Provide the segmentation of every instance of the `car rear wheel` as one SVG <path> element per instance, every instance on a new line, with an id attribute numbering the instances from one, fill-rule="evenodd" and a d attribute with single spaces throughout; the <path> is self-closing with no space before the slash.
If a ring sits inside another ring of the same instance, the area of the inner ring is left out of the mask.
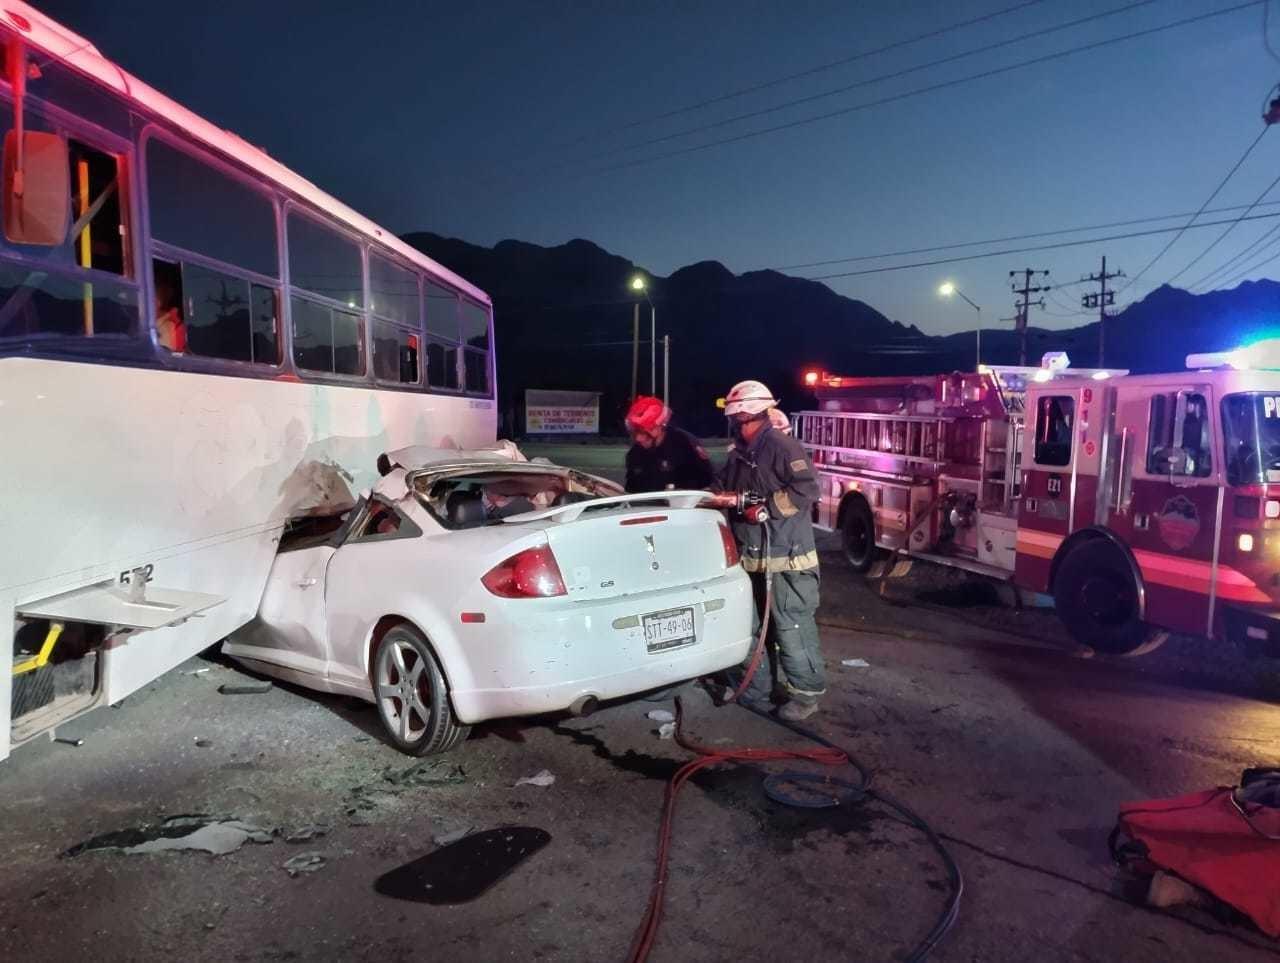
<path id="1" fill-rule="evenodd" d="M 373 677 L 375 700 L 379 716 L 391 742 L 402 751 L 419 756 L 425 756 L 448 751 L 466 739 L 470 727 L 458 723 L 452 712 L 446 679 L 426 640 L 411 626 L 401 622 L 383 634 L 374 656 Z"/>
<path id="2" fill-rule="evenodd" d="M 876 546 L 874 520 L 870 507 L 862 497 L 855 497 L 847 505 L 844 511 L 841 526 L 842 547 L 846 558 L 856 572 L 867 573 L 882 553 Z"/>
<path id="3" fill-rule="evenodd" d="M 1152 651 L 1168 637 L 1168 633 L 1142 622 L 1140 615 L 1139 588 L 1131 567 L 1116 547 L 1105 541 L 1093 540 L 1073 548 L 1062 562 L 1054 583 L 1055 606 L 1061 619 L 1075 640 L 1081 644 L 1111 654 L 1136 655 Z"/>

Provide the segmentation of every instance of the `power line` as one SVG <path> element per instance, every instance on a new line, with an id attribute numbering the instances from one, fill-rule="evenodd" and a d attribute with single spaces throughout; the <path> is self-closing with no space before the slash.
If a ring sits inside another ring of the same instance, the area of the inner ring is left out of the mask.
<path id="1" fill-rule="evenodd" d="M 1180 218 L 1245 210 L 1249 205 L 1235 205 L 1201 210 L 1194 215 L 1190 212 L 1173 213 L 1164 215 L 1135 218 L 1092 225 L 1005 236 L 982 240 L 951 243 L 884 253 L 852 256 L 781 266 L 772 269 L 780 271 L 797 270 L 815 267 L 823 267 L 835 264 L 875 260 L 1000 243 L 1122 227 Z M 1280 205 L 1280 201 L 1263 203 L 1260 207 L 1272 207 Z M 1082 281 L 1069 281 L 1057 286 L 1063 287 L 1083 283 Z"/>
<path id="2" fill-rule="evenodd" d="M 1200 209 L 1164 247 L 1130 280 L 1120 290 L 1121 294 L 1137 283 L 1173 246 L 1194 223 L 1247 159 L 1270 128 L 1265 125 L 1257 136 L 1218 184 L 1202 205 Z"/>
<path id="3" fill-rule="evenodd" d="M 1131 40 L 1153 35 L 1257 6 L 1265 0 L 1248 0 L 1228 7 L 1170 22 L 1166 24 L 1096 41 L 948 81 L 940 82 L 912 90 L 816 115 L 704 143 L 580 172 L 584 175 L 599 175 L 705 150 L 819 122 L 836 117 L 985 79 Z"/>
<path id="4" fill-rule="evenodd" d="M 678 139 L 842 94 L 858 89 L 934 68 L 1092 22 L 1125 13 L 1137 8 L 1149 5 L 1159 0 L 1135 0 L 1123 6 L 1050 27 L 1042 28 L 931 61 L 862 80 L 846 85 L 733 116 L 607 150 L 585 159 L 586 161 L 615 155 Z"/>
<path id="5" fill-rule="evenodd" d="M 1237 218 L 1235 222 L 1226 227 L 1222 233 L 1216 238 L 1198 255 L 1164 283 L 1170 283 L 1175 280 L 1197 263 L 1238 226 L 1240 218 Z M 1280 175 L 1278 175 L 1254 201 L 1241 216 L 1242 218 L 1254 209 L 1263 199 L 1269 193 L 1280 183 Z"/>
<path id="6" fill-rule="evenodd" d="M 1192 290 L 1203 285 L 1212 278 L 1226 273 L 1259 249 L 1270 238 L 1280 231 L 1280 223 L 1272 227 L 1239 252 L 1199 279 L 1187 286 L 1187 290 Z"/>
<path id="7" fill-rule="evenodd" d="M 1020 3 L 999 10 L 875 48 L 858 52 L 849 56 L 825 63 L 794 73 L 733 90 L 717 96 L 633 121 L 621 126 L 608 129 L 599 134 L 586 134 L 569 143 L 560 144 L 558 148 L 571 147 L 598 136 L 629 130 L 699 110 L 793 81 L 824 72 L 877 55 L 899 49 L 958 30 L 993 20 L 1045 2 L 1042 0 L 1025 0 Z"/>
<path id="8" fill-rule="evenodd" d="M 1222 288 L 1227 288 L 1244 278 L 1276 260 L 1280 253 L 1275 254 L 1269 254 L 1262 259 L 1238 271 L 1231 276 L 1219 282 L 1215 287 Z M 1266 247 L 1273 249 L 1280 243 L 1280 238 L 1269 243 Z"/>
<path id="9" fill-rule="evenodd" d="M 848 277 L 854 277 L 984 259 L 998 256 L 1060 249 L 1120 240 L 1159 235 L 1189 229 L 1184 226 L 1140 231 L 1019 248 L 1013 248 L 932 260 L 813 276 L 807 280 L 825 280 Z M 1244 221 L 1268 220 L 1280 216 L 1280 211 L 1248 216 Z M 1191 226 L 1197 228 L 1219 226 L 1232 222 L 1229 218 L 1215 221 L 1206 221 Z"/>

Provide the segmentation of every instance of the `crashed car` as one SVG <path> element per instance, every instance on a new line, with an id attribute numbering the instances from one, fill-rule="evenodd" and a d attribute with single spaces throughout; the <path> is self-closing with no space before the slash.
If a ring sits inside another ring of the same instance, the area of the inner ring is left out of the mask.
<path id="1" fill-rule="evenodd" d="M 698 507 L 705 493 L 683 491 L 628 496 L 613 482 L 504 451 L 406 449 L 380 458 L 381 481 L 348 512 L 295 520 L 285 529 L 256 618 L 224 643 L 224 651 L 253 670 L 317 690 L 352 695 L 375 704 L 389 740 L 402 751 L 423 756 L 448 750 L 465 740 L 470 725 L 492 719 L 564 710 L 587 711 L 598 701 L 627 697 L 728 668 L 744 661 L 751 644 L 751 587 L 739 562 L 735 541 L 719 513 Z"/>

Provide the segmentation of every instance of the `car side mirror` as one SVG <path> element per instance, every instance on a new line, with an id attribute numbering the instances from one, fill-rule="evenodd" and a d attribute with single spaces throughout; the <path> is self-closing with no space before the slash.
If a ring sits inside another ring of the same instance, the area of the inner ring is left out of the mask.
<path id="1" fill-rule="evenodd" d="M 66 241 L 70 217 L 69 154 L 67 141 L 59 135 L 37 131 L 24 131 L 20 140 L 16 130 L 6 132 L 3 148 L 3 222 L 5 238 L 13 243 L 51 247 L 61 245 Z"/>

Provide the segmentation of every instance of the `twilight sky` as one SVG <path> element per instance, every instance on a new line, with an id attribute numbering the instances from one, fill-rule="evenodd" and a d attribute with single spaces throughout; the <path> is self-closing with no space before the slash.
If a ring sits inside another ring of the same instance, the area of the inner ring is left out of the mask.
<path id="1" fill-rule="evenodd" d="M 510 237 L 548 245 L 584 236 L 660 275 L 699 260 L 718 259 L 735 272 L 770 267 L 810 276 L 1181 225 L 1187 217 L 904 257 L 800 268 L 806 263 L 1195 212 L 1262 129 L 1260 108 L 1280 69 L 1263 44 L 1263 3 L 1168 30 L 758 136 L 667 157 L 653 157 L 929 87 L 1088 44 L 1241 5 L 1242 0 L 873 0 L 694 0 L 437 3 L 370 0 L 362 4 L 226 1 L 179 5 L 167 0 L 36 0 L 41 10 L 92 40 L 106 56 L 214 122 L 235 131 L 367 215 L 398 232 L 429 230 L 486 245 Z M 973 327 L 973 308 L 935 296 L 937 283 L 949 278 L 983 308 L 984 325 L 1012 315 L 1009 270 L 1046 267 L 1059 285 L 1097 270 L 1100 255 L 1133 277 L 1175 235 L 1160 235 L 827 280 L 834 289 L 935 334 Z M 1250 204 L 1280 173 L 1280 132 L 1265 136 L 1209 208 Z M 1224 230 L 1191 229 L 1116 304 L 1170 279 Z M 1196 282 L 1280 223 L 1280 218 L 1242 223 L 1173 283 Z M 1079 323 L 1079 294 L 1092 288 L 1078 284 L 1053 291 L 1047 311 L 1032 311 L 1031 323 L 1057 328 Z M 935 31 L 939 35 L 735 97 L 725 95 Z M 1280 251 L 1280 228 L 1216 281 Z M 1004 46 L 882 81 L 877 78 L 1008 40 Z M 1037 37 L 1014 38 L 1127 6 L 1132 9 Z M 805 97 L 811 101 L 745 119 L 732 118 Z M 1280 3 L 1274 3 L 1271 44 L 1280 51 Z M 1280 259 L 1243 276 L 1280 276 Z M 1231 220 L 1239 210 L 1201 217 Z M 1003 10 L 978 24 L 947 29 Z M 1280 213 L 1264 203 L 1253 214 Z"/>

